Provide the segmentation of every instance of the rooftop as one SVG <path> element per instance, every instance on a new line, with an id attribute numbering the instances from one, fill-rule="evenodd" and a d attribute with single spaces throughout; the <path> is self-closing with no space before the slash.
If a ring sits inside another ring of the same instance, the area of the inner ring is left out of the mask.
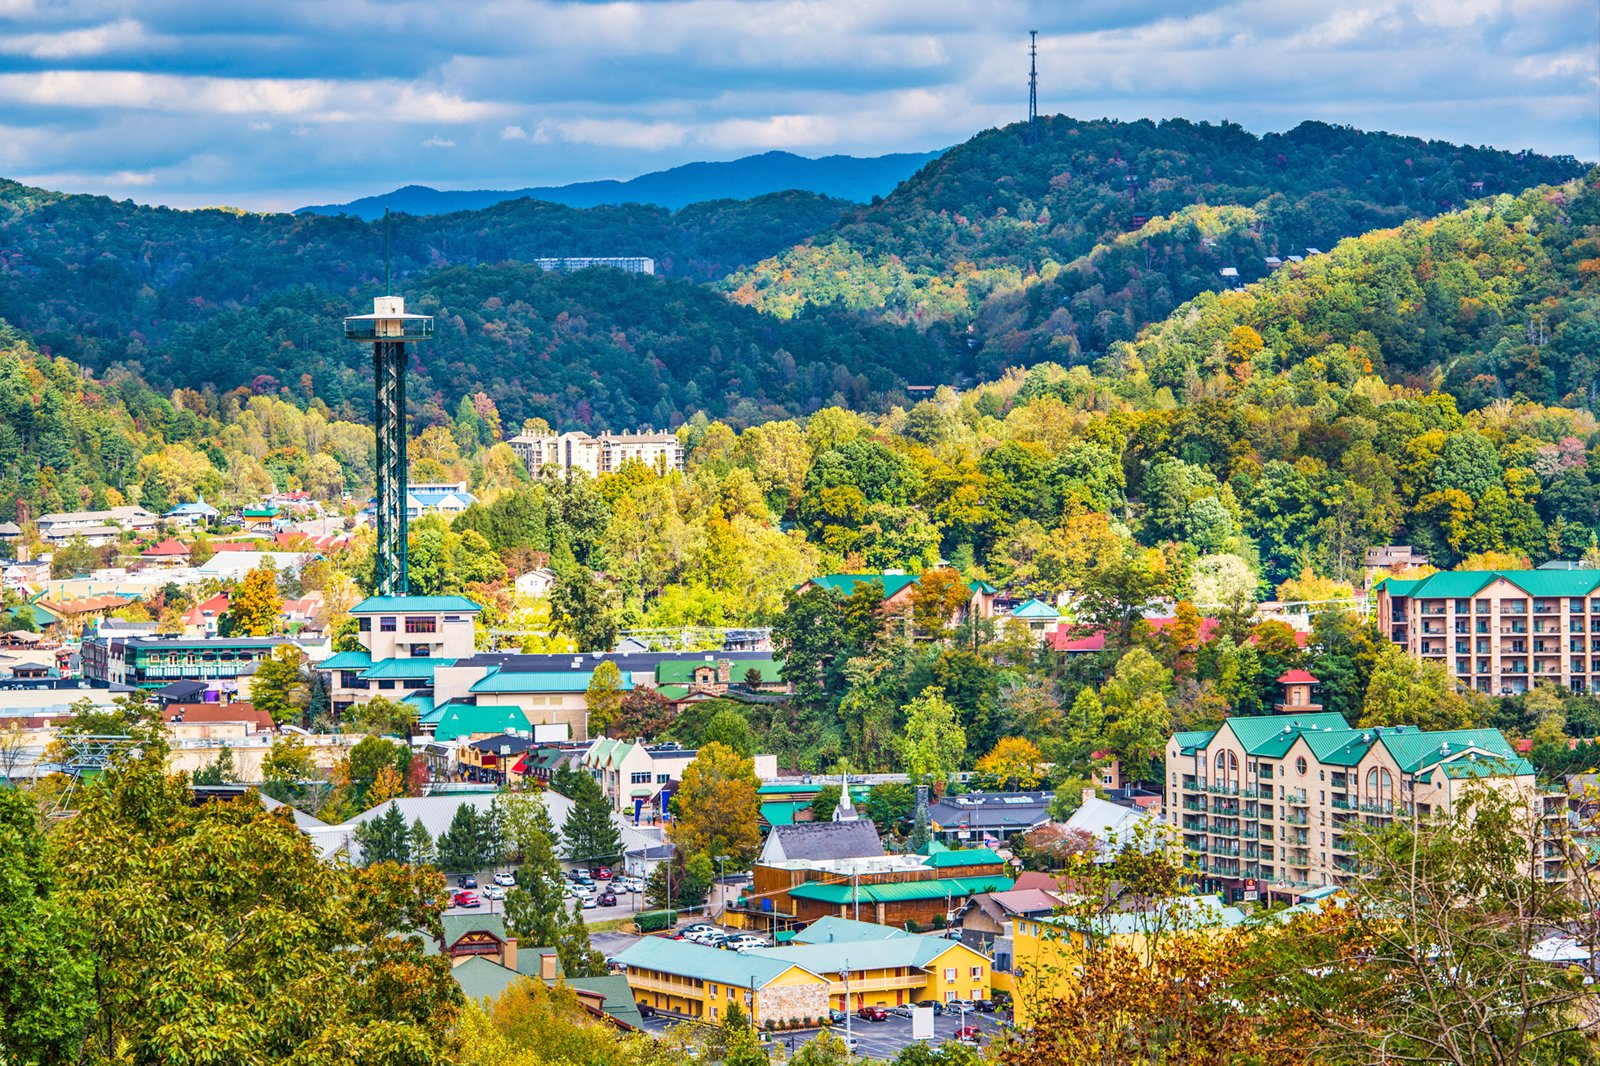
<path id="1" fill-rule="evenodd" d="M 764 953 L 739 953 L 656 936 L 646 936 L 614 956 L 623 965 L 738 987 L 763 987 L 798 965 L 794 962 L 765 957 Z"/>
<path id="2" fill-rule="evenodd" d="M 463 596 L 372 596 L 350 608 L 350 614 L 417 613 L 433 613 L 456 612 L 475 614 L 481 612 L 481 607 Z"/>

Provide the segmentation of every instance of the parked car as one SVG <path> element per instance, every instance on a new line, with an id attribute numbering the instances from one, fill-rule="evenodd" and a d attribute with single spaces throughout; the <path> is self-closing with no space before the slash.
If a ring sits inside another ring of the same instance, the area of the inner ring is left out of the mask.
<path id="1" fill-rule="evenodd" d="M 476 889 L 478 886 L 477 878 L 473 875 L 469 874 L 463 874 L 458 877 L 458 888 L 467 889 Z"/>
<path id="2" fill-rule="evenodd" d="M 648 1019 L 654 1017 L 656 1012 L 653 1006 L 641 1002 L 636 1004 L 642 1018 Z"/>
<path id="3" fill-rule="evenodd" d="M 701 922 L 696 922 L 682 927 L 679 932 L 686 935 L 690 933 L 707 932 L 717 932 L 717 927 L 709 923 Z"/>
<path id="4" fill-rule="evenodd" d="M 680 934 L 684 940 L 706 946 L 718 946 L 725 935 L 714 929 L 696 929 L 685 931 Z"/>
<path id="5" fill-rule="evenodd" d="M 591 873 L 592 877 L 598 880 L 611 880 L 613 876 L 613 872 L 611 868 L 606 866 L 600 866 L 593 869 Z"/>
<path id="6" fill-rule="evenodd" d="M 828 1013 L 828 1020 L 830 1024 L 843 1024 L 846 1019 L 845 1011 L 830 1007 Z"/>
<path id="7" fill-rule="evenodd" d="M 497 901 L 506 899 L 506 891 L 500 884 L 492 884 L 483 890 L 484 897 L 490 900 Z"/>
<path id="8" fill-rule="evenodd" d="M 455 892 L 452 898 L 452 906 L 463 907 L 473 908 L 481 906 L 481 900 L 475 892 L 463 890 Z"/>
<path id="9" fill-rule="evenodd" d="M 722 946 L 732 950 L 753 949 L 764 948 L 770 946 L 766 939 L 757 935 L 746 933 L 730 936 Z"/>
<path id="10" fill-rule="evenodd" d="M 913 1015 L 913 1008 L 909 1005 L 899 1005 L 889 1009 L 888 1013 L 893 1016 L 910 1019 Z"/>
<path id="11" fill-rule="evenodd" d="M 495 874 L 493 880 L 495 885 L 506 887 L 514 887 L 517 885 L 515 874 L 511 872 Z"/>
<path id="12" fill-rule="evenodd" d="M 884 1008 L 875 1006 L 863 1006 L 857 1010 L 857 1017 L 865 1021 L 878 1022 L 886 1021 L 888 1017 L 888 1013 Z"/>
<path id="13" fill-rule="evenodd" d="M 599 906 L 598 897 L 593 895 L 585 895 L 580 897 L 581 909 L 594 909 Z"/>
<path id="14" fill-rule="evenodd" d="M 617 905 L 617 896 L 611 889 L 607 888 L 599 893 L 598 898 L 598 905 L 602 907 L 611 907 Z"/>
<path id="15" fill-rule="evenodd" d="M 645 887 L 643 882 L 635 878 L 625 877 L 614 882 L 616 890 L 620 892 L 635 893 L 642 893 Z"/>
<path id="16" fill-rule="evenodd" d="M 944 1005 L 941 1001 L 934 999 L 925 999 L 917 1002 L 915 1005 L 921 1007 L 930 1007 L 933 1009 L 935 1016 L 943 1015 L 945 1009 Z"/>
<path id="17" fill-rule="evenodd" d="M 951 1012 L 972 1011 L 976 1010 L 974 1001 L 967 999 L 953 999 L 946 1002 L 946 1010 Z"/>
<path id="18" fill-rule="evenodd" d="M 952 1037 L 956 1040 L 965 1043 L 976 1044 L 980 1041 L 982 1036 L 981 1029 L 976 1026 L 965 1026 L 957 1030 Z"/>
<path id="19" fill-rule="evenodd" d="M 995 1012 L 996 1008 L 996 1004 L 993 1000 L 980 998 L 973 1000 L 974 1009 L 980 1012 L 991 1013 Z"/>

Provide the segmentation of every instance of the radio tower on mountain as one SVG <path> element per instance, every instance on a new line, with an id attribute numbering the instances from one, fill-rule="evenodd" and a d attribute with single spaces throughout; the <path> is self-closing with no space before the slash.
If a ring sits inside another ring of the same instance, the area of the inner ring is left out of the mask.
<path id="1" fill-rule="evenodd" d="M 1037 117 L 1037 76 L 1036 57 L 1037 53 L 1036 42 L 1037 30 L 1030 30 L 1030 65 L 1029 88 L 1028 117 L 1028 145 L 1035 145 L 1039 144 Z"/>
<path id="2" fill-rule="evenodd" d="M 385 295 L 374 299 L 374 313 L 344 318 L 345 338 L 372 344 L 375 387 L 375 421 L 377 452 L 377 473 L 375 591 L 378 596 L 408 594 L 408 537 L 407 504 L 408 487 L 406 389 L 407 343 L 431 339 L 434 323 L 431 316 L 405 313 L 403 297 L 393 295 L 390 283 L 387 211 L 385 219 Z"/>

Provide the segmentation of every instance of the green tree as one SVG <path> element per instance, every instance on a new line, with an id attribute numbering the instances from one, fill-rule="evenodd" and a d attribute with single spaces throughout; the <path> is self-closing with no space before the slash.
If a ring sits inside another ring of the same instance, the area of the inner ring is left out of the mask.
<path id="1" fill-rule="evenodd" d="M 840 785 L 829 785 L 821 786 L 809 807 L 815 821 L 823 822 L 830 821 L 841 800 L 842 790 Z"/>
<path id="2" fill-rule="evenodd" d="M 962 768 L 966 755 L 966 735 L 959 722 L 955 708 L 945 699 L 943 689 L 931 685 L 905 706 L 906 723 L 900 746 L 902 762 L 914 783 L 928 782 L 939 783 L 948 781 L 951 775 Z"/>
<path id="3" fill-rule="evenodd" d="M 482 822 L 492 817 L 486 812 L 479 812 L 475 805 L 469 802 L 462 802 L 457 807 L 450 824 L 435 842 L 436 863 L 442 871 L 457 873 L 476 873 L 489 866 L 492 857 L 486 844 L 486 835 Z"/>
<path id="4" fill-rule="evenodd" d="M 585 704 L 588 713 L 587 724 L 590 735 L 602 735 L 620 718 L 623 698 L 622 679 L 621 673 L 615 662 L 606 659 L 594 668 L 585 696 Z"/>
<path id="5" fill-rule="evenodd" d="M 1424 730 L 1469 728 L 1475 724 L 1475 703 L 1459 690 L 1450 676 L 1442 667 L 1414 659 L 1399 647 L 1385 642 L 1372 671 L 1366 692 L 1360 722 L 1361 727 L 1388 725 L 1411 725 Z"/>
<path id="6" fill-rule="evenodd" d="M 51 576 L 56 579 L 67 578 L 87 573 L 99 565 L 99 552 L 88 544 L 81 536 L 74 536 L 66 545 L 56 550 L 51 559 Z"/>
<path id="7" fill-rule="evenodd" d="M 77 1049 L 95 1010 L 94 993 L 95 968 L 88 935 L 68 896 L 54 891 L 56 877 L 35 799 L 16 788 L 0 788 L 0 942 L 6 946 L 0 952 L 0 1056 L 21 1063 L 53 1064 L 77 1061 Z"/>
<path id="8" fill-rule="evenodd" d="M 381 816 L 361 822 L 353 832 L 353 837 L 361 849 L 363 866 L 368 866 L 383 863 L 409 864 L 413 862 L 410 831 L 398 806 L 391 803 Z"/>
<path id="9" fill-rule="evenodd" d="M 287 643 L 275 647 L 270 655 L 257 663 L 255 676 L 251 683 L 250 698 L 255 707 L 269 715 L 274 723 L 287 724 L 299 721 L 303 717 L 307 678 L 303 666 L 305 655 L 295 646 Z"/>
<path id="10" fill-rule="evenodd" d="M 616 643 L 619 628 L 609 594 L 588 568 L 572 565 L 561 571 L 550 598 L 551 619 L 556 631 L 570 637 L 581 651 L 609 651 Z"/>
<path id="11" fill-rule="evenodd" d="M 411 737 L 418 714 L 416 708 L 409 704 L 388 699 L 380 694 L 350 708 L 345 715 L 347 724 L 355 729 L 377 736 Z"/>
<path id="12" fill-rule="evenodd" d="M 317 773 L 311 750 L 300 737 L 291 734 L 276 739 L 262 761 L 263 790 L 281 801 L 286 800 L 293 787 L 312 780 Z"/>
<path id="13" fill-rule="evenodd" d="M 219 785 L 232 782 L 236 779 L 236 770 L 233 757 L 232 748 L 224 743 L 214 760 L 196 770 L 190 778 L 193 785 Z"/>
<path id="14" fill-rule="evenodd" d="M 555 947 L 564 973 L 572 977 L 600 976 L 606 972 L 603 957 L 593 948 L 578 904 L 566 897 L 554 828 L 544 801 L 537 794 L 523 793 L 504 797 L 504 818 L 508 836 L 521 860 L 517 875 L 517 886 L 508 892 L 505 906 L 507 923 L 523 944 Z"/>
<path id="15" fill-rule="evenodd" d="M 911 817 L 916 802 L 915 791 L 909 784 L 891 782 L 872 786 L 861 806 L 861 813 L 875 824 L 881 833 L 887 834 L 893 832 Z"/>
<path id="16" fill-rule="evenodd" d="M 711 718 L 700 735 L 699 745 L 721 744 L 744 758 L 753 755 L 756 744 L 754 732 L 746 715 L 733 707 L 725 707 Z"/>
<path id="17" fill-rule="evenodd" d="M 621 857 L 622 847 L 613 809 L 597 781 L 587 775 L 576 778 L 575 794 L 568 797 L 574 802 L 562 829 L 568 860 L 589 865 L 612 864 Z"/>

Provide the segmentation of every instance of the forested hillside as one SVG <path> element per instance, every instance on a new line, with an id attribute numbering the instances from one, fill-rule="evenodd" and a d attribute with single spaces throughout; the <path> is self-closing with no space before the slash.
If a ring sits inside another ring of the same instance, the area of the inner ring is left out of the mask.
<path id="1" fill-rule="evenodd" d="M 1070 362 L 1126 339 L 1198 293 L 1225 285 L 1218 271 L 1234 266 L 1241 284 L 1269 273 L 1265 259 L 1329 248 L 1341 238 L 1460 207 L 1472 199 L 1568 179 L 1582 173 L 1577 161 L 1473 148 L 1313 123 L 1259 138 L 1230 123 L 1080 121 L 1059 115 L 1041 121 L 1041 144 L 1030 148 L 1020 125 L 984 132 L 930 164 L 881 202 L 849 212 L 834 228 L 723 283 L 735 299 L 781 317 L 809 305 L 841 305 L 921 327 L 940 320 L 972 325 L 983 371 L 1048 359 Z"/>

